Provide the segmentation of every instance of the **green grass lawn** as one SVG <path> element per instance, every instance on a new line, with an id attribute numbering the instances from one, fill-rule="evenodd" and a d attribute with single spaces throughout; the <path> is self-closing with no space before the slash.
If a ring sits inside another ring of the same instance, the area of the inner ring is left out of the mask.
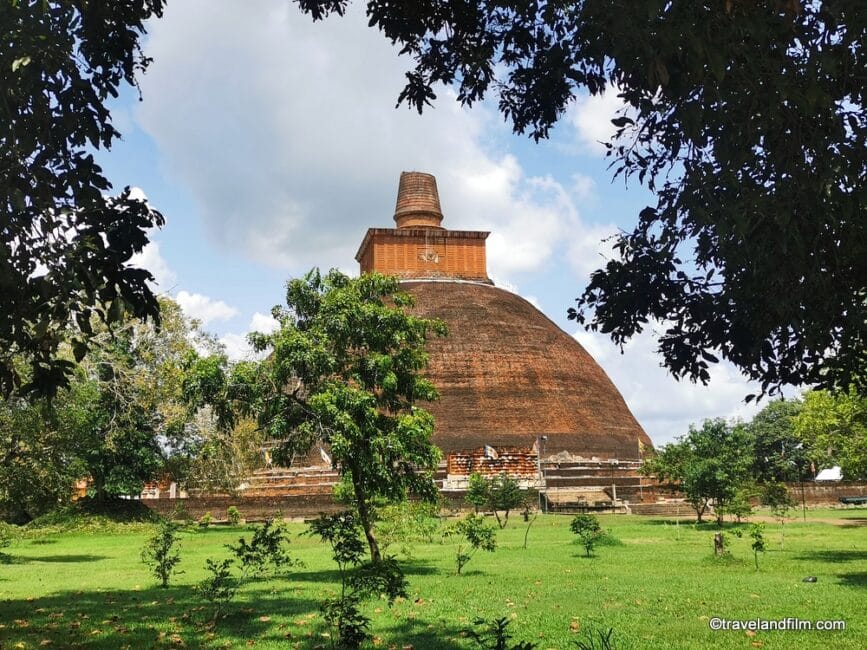
<path id="1" fill-rule="evenodd" d="M 540 517 L 530 531 L 528 550 L 521 549 L 524 530 L 519 520 L 499 533 L 500 548 L 494 553 L 477 552 L 460 577 L 453 575 L 455 546 L 452 542 L 414 545 L 412 559 L 404 562 L 412 595 L 390 607 L 383 601 L 370 603 L 366 610 L 373 620 L 374 646 L 385 648 L 450 649 L 474 647 L 462 632 L 477 618 L 509 618 L 515 639 L 537 642 L 539 648 L 575 648 L 591 629 L 613 629 L 617 648 L 867 648 L 867 510 L 808 511 L 808 521 L 788 520 L 782 549 L 780 525 L 766 523 L 767 552 L 759 558 L 760 570 L 755 571 L 749 537 L 736 538 L 728 526 L 732 558 L 726 562 L 712 559 L 713 525 L 674 524 L 655 517 L 603 515 L 602 522 L 622 544 L 598 547 L 595 558 L 583 558 L 583 549 L 573 543 L 566 516 Z M 143 524 L 91 532 L 46 532 L 16 541 L 8 550 L 12 562 L 0 565 L 0 648 L 89 646 L 98 648 L 205 647 L 330 647 L 318 608 L 321 600 L 336 588 L 336 570 L 325 547 L 313 538 L 296 536 L 305 526 L 291 523 L 293 554 L 306 564 L 287 579 L 250 582 L 240 592 L 230 614 L 211 631 L 201 625 L 207 614 L 191 586 L 204 577 L 204 559 L 226 557 L 224 544 L 235 541 L 245 529 L 219 527 L 183 534 L 181 571 L 169 589 L 158 589 L 138 554 L 151 529 Z M 846 631 L 780 631 L 774 632 L 710 631 L 708 619 L 843 619 Z M 817 576 L 816 583 L 802 583 L 804 576 Z M 836 524 L 815 520 L 846 519 Z"/>

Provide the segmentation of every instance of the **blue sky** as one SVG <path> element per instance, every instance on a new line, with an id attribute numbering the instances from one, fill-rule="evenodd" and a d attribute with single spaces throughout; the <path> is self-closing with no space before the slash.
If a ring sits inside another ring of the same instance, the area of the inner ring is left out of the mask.
<path id="1" fill-rule="evenodd" d="M 250 0 L 240 3 L 187 0 L 170 3 L 163 19 L 150 23 L 144 52 L 155 60 L 141 80 L 143 102 L 132 89 L 114 103 L 111 114 L 124 139 L 98 158 L 117 189 L 135 185 L 166 218 L 167 223 L 138 261 L 155 272 L 159 290 L 173 295 L 190 315 L 201 319 L 235 357 L 246 355 L 245 334 L 269 326 L 269 308 L 282 301 L 284 281 L 315 266 L 358 272 L 354 254 L 368 226 L 391 226 L 399 174 L 406 169 L 436 174 L 446 227 L 489 230 L 489 270 L 496 283 L 529 299 L 590 351 L 619 387 L 632 411 L 658 445 L 686 432 L 689 424 L 707 417 L 749 417 L 755 409 L 742 404 L 743 396 L 754 391 L 730 365 L 714 367 L 710 387 L 675 382 L 660 366 L 651 332 L 632 341 L 622 355 L 606 338 L 581 331 L 564 316 L 592 272 L 610 252 L 602 238 L 634 224 L 638 211 L 653 200 L 643 188 L 613 181 L 600 142 L 612 133 L 610 121 L 619 106 L 616 96 L 580 99 L 570 108 L 548 141 L 538 144 L 512 133 L 491 102 L 462 110 L 449 89 L 440 88 L 435 108 L 421 116 L 406 108 L 394 109 L 408 65 L 379 33 L 367 28 L 358 2 L 348 16 L 314 24 L 286 0 Z"/>

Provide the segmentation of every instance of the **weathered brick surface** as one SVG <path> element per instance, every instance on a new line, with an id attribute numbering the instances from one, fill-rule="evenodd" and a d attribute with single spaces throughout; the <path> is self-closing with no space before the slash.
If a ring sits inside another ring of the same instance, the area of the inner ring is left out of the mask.
<path id="1" fill-rule="evenodd" d="M 486 255 L 485 240 L 489 232 L 437 230 L 414 228 L 391 229 L 385 228 L 373 228 L 368 230 L 356 256 L 362 273 L 374 271 L 403 278 L 447 278 L 490 282 L 486 269 Z"/>
<path id="2" fill-rule="evenodd" d="M 172 515 L 178 507 L 183 507 L 190 516 L 197 519 L 208 512 L 218 521 L 226 521 L 228 507 L 233 506 L 238 508 L 242 517 L 250 521 L 259 521 L 274 517 L 278 513 L 287 518 L 304 518 L 315 517 L 321 512 L 331 513 L 346 509 L 343 505 L 336 503 L 331 495 L 304 495 L 268 497 L 225 496 L 193 497 L 182 499 L 144 499 L 140 502 L 163 516 Z"/>
<path id="3" fill-rule="evenodd" d="M 639 458 L 639 442 L 650 448 L 651 442 L 604 371 L 574 338 L 565 333 L 526 300 L 508 291 L 480 283 L 440 281 L 406 281 L 402 286 L 416 297 L 416 314 L 443 319 L 449 325 L 449 337 L 431 339 L 426 346 L 431 358 L 427 374 L 441 394 L 438 401 L 424 406 L 436 417 L 434 440 L 446 454 L 478 449 L 484 446 L 532 448 L 537 436 L 544 435 L 543 459 L 563 451 L 588 458 L 628 460 Z"/>
<path id="4" fill-rule="evenodd" d="M 441 209 L 435 177 L 430 174 L 418 172 L 402 172 L 400 178 L 394 218 L 399 228 L 408 228 L 419 227 L 438 228 L 443 217 Z"/>

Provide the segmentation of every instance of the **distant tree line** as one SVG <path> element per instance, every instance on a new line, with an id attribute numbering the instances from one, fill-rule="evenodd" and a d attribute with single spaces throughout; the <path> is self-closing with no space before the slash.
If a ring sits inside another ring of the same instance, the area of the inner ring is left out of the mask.
<path id="1" fill-rule="evenodd" d="M 700 427 L 692 426 L 687 435 L 659 449 L 642 467 L 642 472 L 674 486 L 683 492 L 701 520 L 711 505 L 719 523 L 726 514 L 740 516 L 749 512 L 751 499 L 758 499 L 772 507 L 786 499 L 784 483 L 812 480 L 819 469 L 838 465 L 847 480 L 867 480 L 867 399 L 853 388 L 844 392 L 810 391 L 800 399 L 771 401 L 749 422 L 729 423 L 722 419 L 705 420 Z"/>

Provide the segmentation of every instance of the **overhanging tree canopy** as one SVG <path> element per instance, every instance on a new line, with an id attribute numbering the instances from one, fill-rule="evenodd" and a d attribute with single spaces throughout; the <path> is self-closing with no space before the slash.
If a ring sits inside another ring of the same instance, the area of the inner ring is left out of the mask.
<path id="1" fill-rule="evenodd" d="M 147 244 L 147 229 L 163 224 L 162 216 L 126 190 L 114 198 L 107 194 L 112 187 L 93 158 L 93 149 L 109 148 L 118 135 L 106 105 L 124 82 L 136 85 L 136 76 L 150 63 L 138 46 L 147 18 L 161 15 L 164 1 L 112 2 L 17 0 L 0 3 L 0 120 L 0 397 L 17 391 L 51 395 L 66 382 L 74 364 L 56 353 L 61 342 L 71 336 L 76 360 L 83 358 L 92 335 L 91 316 L 97 314 L 107 323 L 121 323 L 125 315 L 158 318 L 159 305 L 147 283 L 151 273 L 128 265 L 130 258 Z"/>
<path id="2" fill-rule="evenodd" d="M 663 322 L 658 348 L 673 375 L 707 382 L 709 365 L 723 355 L 771 394 L 784 384 L 864 387 L 867 331 L 867 225 L 864 184 L 867 173 L 867 54 L 867 5 L 861 0 L 717 0 L 699 3 L 692 0 L 476 1 L 395 2 L 368 0 L 368 20 L 416 62 L 399 100 L 421 110 L 434 99 L 436 83 L 456 84 L 459 101 L 470 106 L 493 90 L 515 131 L 543 139 L 578 93 L 618 92 L 628 109 L 614 122 L 620 128 L 608 151 L 617 174 L 634 177 L 656 192 L 657 203 L 642 210 L 635 230 L 616 237 L 617 258 L 595 273 L 570 316 L 621 344 L 655 321 Z M 349 0 L 295 0 L 313 19 L 344 12 Z"/>

